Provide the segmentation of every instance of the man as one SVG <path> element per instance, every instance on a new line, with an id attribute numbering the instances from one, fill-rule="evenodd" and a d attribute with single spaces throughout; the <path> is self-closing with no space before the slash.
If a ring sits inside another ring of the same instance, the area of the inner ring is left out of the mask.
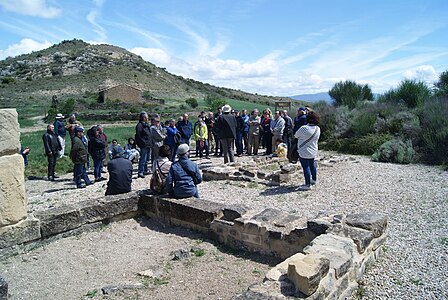
<path id="1" fill-rule="evenodd" d="M 215 141 L 213 133 L 215 121 L 214 116 L 212 112 L 209 112 L 208 115 L 205 120 L 205 124 L 207 125 L 208 137 L 208 143 L 210 152 L 216 151 L 215 146 Z"/>
<path id="2" fill-rule="evenodd" d="M 131 161 L 123 157 L 124 151 L 121 146 L 117 145 L 112 147 L 112 158 L 108 163 L 107 167 L 109 174 L 109 179 L 106 190 L 105 195 L 114 195 L 119 194 L 126 193 L 131 191 L 132 176 L 133 168 Z"/>
<path id="3" fill-rule="evenodd" d="M 236 120 L 234 115 L 230 114 L 232 109 L 230 105 L 224 105 L 222 108 L 223 115 L 219 116 L 216 122 L 217 133 L 220 139 L 222 146 L 224 157 L 224 163 L 234 162 L 234 143 L 236 136 L 236 131 L 237 125 Z"/>
<path id="4" fill-rule="evenodd" d="M 235 109 L 234 114 L 236 121 L 236 141 L 235 139 L 237 155 L 238 157 L 242 156 L 243 152 L 243 138 L 244 124 L 244 120 L 237 109 L 236 111 Z"/>
<path id="5" fill-rule="evenodd" d="M 196 185 L 202 182 L 202 176 L 196 163 L 193 162 L 188 159 L 189 151 L 190 147 L 186 144 L 181 144 L 178 148 L 178 161 L 172 164 L 170 170 L 166 179 L 166 184 L 167 192 L 172 196 L 176 198 L 183 198 L 194 197 L 199 198 L 199 193 Z"/>
<path id="6" fill-rule="evenodd" d="M 295 134 L 300 127 L 307 124 L 306 108 L 302 107 L 300 107 L 297 112 L 297 116 L 294 118 L 294 122 L 293 135 L 295 135 Z"/>
<path id="7" fill-rule="evenodd" d="M 293 122 L 291 118 L 288 114 L 288 112 L 287 110 L 283 110 L 282 115 L 282 117 L 285 121 L 285 128 L 283 134 L 283 144 L 284 142 L 287 146 L 288 151 L 290 149 L 291 143 L 290 143 L 293 127 Z"/>
<path id="8" fill-rule="evenodd" d="M 252 155 L 252 153 L 257 156 L 258 152 L 259 146 L 260 124 L 261 120 L 260 116 L 258 116 L 259 112 L 258 109 L 254 109 L 249 119 L 248 123 L 249 127 L 248 138 L 249 139 L 248 144 L 247 155 Z"/>
<path id="9" fill-rule="evenodd" d="M 104 133 L 104 129 L 102 125 L 100 124 L 97 125 L 99 134 L 99 138 L 104 141 L 105 145 L 104 150 L 106 150 L 108 144 L 108 140 L 106 134 Z M 104 165 L 104 159 L 106 158 L 103 158 L 101 162 L 101 173 L 106 173 L 106 172 L 103 167 Z"/>
<path id="10" fill-rule="evenodd" d="M 74 129 L 79 126 L 82 127 L 82 125 L 78 120 L 77 122 L 76 117 L 73 113 L 69 118 L 68 123 L 65 127 L 68 132 L 70 137 L 72 141 L 73 139 L 74 135 L 75 137 Z"/>
<path id="11" fill-rule="evenodd" d="M 245 109 L 244 108 L 241 112 L 241 116 L 244 122 L 244 125 L 242 135 L 244 149 L 242 150 L 247 151 L 248 145 L 248 140 L 249 124 L 248 126 L 249 117 L 247 114 L 247 110 Z"/>
<path id="12" fill-rule="evenodd" d="M 85 164 L 86 164 L 88 155 L 87 146 L 83 141 L 84 132 L 84 128 L 79 126 L 74 129 L 74 136 L 72 142 L 72 148 L 70 153 L 70 157 L 74 165 L 74 175 L 75 181 L 77 188 L 84 188 L 92 183 L 87 175 Z M 81 179 L 83 179 L 86 185 L 82 185 Z"/>
<path id="13" fill-rule="evenodd" d="M 140 156 L 138 168 L 138 178 L 145 178 L 145 175 L 151 174 L 148 171 L 148 164 L 150 160 L 150 152 L 151 140 L 150 127 L 148 123 L 148 114 L 144 111 L 140 113 L 139 122 L 136 126 L 136 130 L 135 139 L 137 145 L 140 149 Z"/>
<path id="14" fill-rule="evenodd" d="M 189 145 L 190 143 L 190 139 L 193 134 L 193 127 L 192 123 L 188 120 L 188 114 L 185 113 L 183 116 L 181 121 L 179 121 L 176 127 L 181 134 L 180 144 L 185 144 Z"/>
<path id="15" fill-rule="evenodd" d="M 62 114 L 58 113 L 55 118 L 54 126 L 54 130 L 56 134 L 57 135 L 61 146 L 61 150 L 59 153 L 59 157 L 61 158 L 64 156 L 65 152 L 65 139 L 67 131 L 65 127 L 64 121 L 64 117 Z"/>
<path id="16" fill-rule="evenodd" d="M 54 131 L 54 125 L 50 124 L 47 127 L 47 132 L 42 136 L 45 153 L 47 157 L 48 163 L 48 180 L 52 181 L 56 178 L 59 178 L 55 174 L 56 161 L 58 156 L 58 152 L 62 149 L 60 142 L 57 136 Z"/>
<path id="17" fill-rule="evenodd" d="M 154 161 L 159 155 L 159 149 L 163 144 L 166 137 L 166 129 L 161 127 L 160 122 L 160 117 L 156 117 L 152 118 L 151 123 L 152 124 L 150 128 L 150 134 L 151 140 L 150 138 L 151 152 L 151 161 L 154 162 Z"/>
<path id="18" fill-rule="evenodd" d="M 277 140 L 282 140 L 285 126 L 285 121 L 281 116 L 280 111 L 276 111 L 273 119 L 271 119 L 270 127 L 272 135 L 272 151 L 270 152 L 274 152 L 276 150 Z"/>

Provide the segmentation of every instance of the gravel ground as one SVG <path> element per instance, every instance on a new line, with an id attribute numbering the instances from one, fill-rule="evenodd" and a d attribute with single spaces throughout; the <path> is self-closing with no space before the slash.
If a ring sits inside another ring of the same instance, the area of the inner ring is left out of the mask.
<path id="1" fill-rule="evenodd" d="M 204 182 L 199 186 L 200 196 L 217 202 L 243 204 L 255 209 L 273 208 L 311 218 L 321 211 L 336 213 L 349 213 L 375 211 L 386 214 L 389 222 L 385 254 L 364 276 L 363 284 L 353 298 L 362 296 L 366 299 L 448 299 L 448 291 L 448 173 L 436 167 L 417 165 L 402 165 L 375 163 L 364 157 L 352 156 L 353 159 L 339 162 L 332 167 L 318 167 L 318 183 L 311 191 L 299 192 L 292 187 L 302 183 L 302 176 L 299 172 L 291 186 L 269 187 L 262 185 L 244 185 L 240 182 Z M 168 246 L 173 246 L 170 251 L 183 245 L 194 243 L 194 238 L 169 233 L 170 238 L 180 239 L 177 243 L 160 236 L 160 232 L 153 232 L 150 225 L 143 232 L 125 229 L 133 219 L 113 224 L 105 231 L 86 234 L 79 237 L 64 239 L 47 247 L 3 262 L 2 271 L 6 266 L 8 271 L 6 275 L 20 277 L 29 273 L 35 275 L 26 283 L 37 282 L 43 287 L 46 283 L 64 282 L 49 276 L 35 276 L 46 271 L 36 271 L 40 261 L 47 265 L 46 260 L 39 258 L 55 244 L 68 253 L 76 248 L 86 252 L 78 255 L 97 258 L 101 256 L 94 247 L 83 247 L 90 239 L 103 241 L 108 245 L 113 245 L 106 256 L 111 257 L 114 262 L 90 260 L 89 270 L 100 278 L 114 278 L 116 283 L 120 273 L 139 272 L 145 265 L 145 260 L 155 255 L 148 267 L 167 260 Z M 212 263 L 216 261 L 209 256 L 209 269 L 203 270 L 195 265 L 189 275 L 187 269 L 177 268 L 169 274 L 177 277 L 162 287 L 151 288 L 158 292 L 147 299 L 211 299 L 228 298 L 237 291 L 242 287 L 228 280 L 238 277 L 240 281 L 249 282 L 256 272 L 245 272 L 234 274 L 240 267 L 233 269 L 230 257 L 225 259 L 225 266 L 231 269 L 227 275 Z M 30 212 L 90 197 L 95 198 L 105 190 L 104 181 L 82 190 L 76 190 L 69 176 L 65 176 L 56 183 L 39 180 L 27 181 Z M 164 251 L 151 250 L 127 253 L 125 245 L 133 245 L 127 241 L 123 247 L 116 246 L 114 236 L 123 232 L 129 233 L 126 238 L 144 240 L 150 237 Z M 165 287 L 174 283 L 173 291 L 179 291 L 177 276 L 183 276 L 188 283 L 197 281 L 197 274 L 203 274 L 209 281 L 205 285 L 193 284 L 185 296 L 176 296 Z M 257 269 L 263 274 L 269 268 L 266 262 L 254 266 L 255 260 L 245 260 L 247 271 Z M 99 285 L 99 279 L 90 285 L 84 283 L 88 277 L 73 273 L 80 276 L 85 287 L 72 295 L 80 295 Z M 148 178 L 133 181 L 133 189 L 149 188 Z M 124 262 L 121 269 L 118 261 L 138 253 L 138 265 Z M 207 253 L 221 253 L 207 242 Z M 230 287 L 238 287 L 231 293 L 222 292 Z M 59 254 L 49 255 L 57 262 Z M 223 160 L 212 158 L 214 164 Z M 67 268 L 71 265 L 64 257 Z M 237 160 L 242 161 L 250 159 L 244 157 Z M 38 257 L 36 261 L 27 257 Z M 39 285 L 34 291 L 39 292 Z"/>

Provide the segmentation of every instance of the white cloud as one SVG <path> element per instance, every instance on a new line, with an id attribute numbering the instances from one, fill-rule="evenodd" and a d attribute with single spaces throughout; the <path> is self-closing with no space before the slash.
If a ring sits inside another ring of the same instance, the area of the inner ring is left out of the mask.
<path id="1" fill-rule="evenodd" d="M 140 56 L 144 59 L 158 66 L 162 67 L 166 67 L 170 65 L 171 61 L 171 56 L 163 50 L 162 49 L 154 48 L 149 48 L 137 47 L 135 48 L 129 50 L 129 51 Z"/>
<path id="2" fill-rule="evenodd" d="M 10 45 L 7 49 L 3 50 L 0 50 L 0 59 L 3 59 L 9 56 L 13 57 L 18 55 L 40 50 L 50 47 L 53 44 L 47 41 L 40 43 L 34 40 L 30 39 L 23 39 L 19 42 L 21 43 Z"/>
<path id="3" fill-rule="evenodd" d="M 53 18 L 57 17 L 61 14 L 62 10 L 59 8 L 48 4 L 46 0 L 0 0 L 0 6 L 7 11 L 9 11 L 24 15 L 46 18 Z"/>
<path id="4" fill-rule="evenodd" d="M 98 36 L 96 42 L 101 43 L 105 43 L 107 40 L 107 36 L 105 28 L 102 26 L 96 21 L 97 17 L 101 11 L 102 5 L 104 4 L 104 0 L 93 0 L 94 5 L 95 5 L 93 9 L 91 9 L 89 13 L 86 17 L 87 21 L 91 24 L 92 24 L 94 28 L 93 30 Z"/>
<path id="5" fill-rule="evenodd" d="M 402 73 L 403 77 L 410 79 L 414 79 L 423 81 L 428 82 L 434 82 L 438 77 L 438 73 L 437 73 L 432 65 L 423 65 L 415 68 L 409 69 Z"/>

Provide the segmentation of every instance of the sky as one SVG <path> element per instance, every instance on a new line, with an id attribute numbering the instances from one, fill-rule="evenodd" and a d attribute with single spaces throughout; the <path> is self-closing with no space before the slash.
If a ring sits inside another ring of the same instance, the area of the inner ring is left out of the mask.
<path id="1" fill-rule="evenodd" d="M 237 89 L 253 93 L 277 96 L 288 96 L 328 91 L 336 82 L 350 80 L 369 85 L 375 93 L 382 93 L 397 86 L 404 79 L 421 80 L 431 84 L 437 81 L 440 73 L 448 70 L 448 0 L 442 0 L 307 0 L 120 0 L 0 0 L 0 59 L 43 49 L 64 40 L 81 39 L 90 43 L 106 43 L 124 48 L 161 67 L 174 74 L 219 86 Z"/>

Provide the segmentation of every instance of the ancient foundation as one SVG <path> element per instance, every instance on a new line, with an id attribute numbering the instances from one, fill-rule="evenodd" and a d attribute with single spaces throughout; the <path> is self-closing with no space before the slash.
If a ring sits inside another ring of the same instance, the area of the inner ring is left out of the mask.
<path id="1" fill-rule="evenodd" d="M 178 200 L 152 194 L 147 190 L 83 201 L 50 209 L 33 215 L 27 215 L 27 203 L 24 185 L 23 159 L 19 154 L 19 130 L 16 110 L 0 110 L 0 197 L 0 258 L 28 250 L 56 239 L 99 227 L 104 223 L 144 215 L 158 219 L 170 225 L 187 227 L 201 232 L 207 237 L 236 249 L 278 257 L 284 260 L 266 274 L 263 284 L 252 286 L 243 294 L 235 295 L 233 299 L 284 299 L 288 297 L 304 299 L 344 299 L 356 288 L 367 267 L 381 255 L 386 237 L 387 218 L 375 213 L 363 214 L 328 214 L 309 219 L 272 209 L 255 211 L 242 206 L 229 206 L 204 199 L 199 200 L 194 198 Z M 257 162 L 265 168 L 265 172 L 246 166 L 212 167 L 204 170 L 204 178 L 213 180 L 226 179 L 253 181 L 274 185 L 287 182 L 296 167 L 281 159 L 267 160 L 262 159 Z M 0 275 L 0 300 L 7 299 L 8 284 Z"/>

